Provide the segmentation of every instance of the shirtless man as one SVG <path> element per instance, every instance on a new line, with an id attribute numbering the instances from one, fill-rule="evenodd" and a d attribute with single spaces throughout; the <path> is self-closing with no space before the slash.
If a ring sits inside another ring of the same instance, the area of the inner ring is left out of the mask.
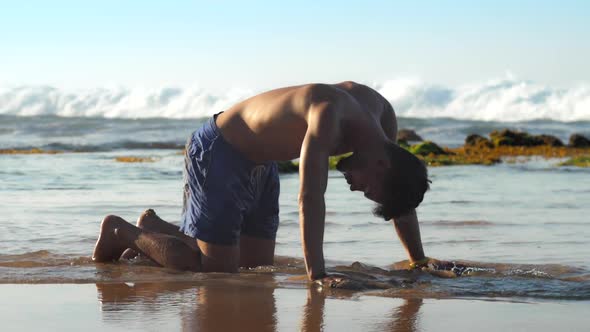
<path id="1" fill-rule="evenodd" d="M 185 158 L 185 196 L 180 228 L 159 218 L 153 210 L 147 210 L 138 220 L 137 227 L 116 216 L 109 215 L 102 221 L 100 233 L 92 258 L 98 262 L 118 260 L 126 249 L 141 253 L 160 265 L 176 269 L 207 272 L 236 272 L 238 268 L 273 264 L 276 231 L 278 227 L 278 206 L 279 184 L 276 161 L 300 159 L 300 186 L 298 199 L 303 250 L 308 277 L 312 280 L 327 278 L 323 252 L 323 240 L 325 217 L 325 194 L 328 177 L 328 156 L 352 152 L 351 156 L 340 161 L 337 167 L 343 173 L 352 191 L 364 191 L 365 197 L 377 203 L 375 214 L 393 222 L 398 235 L 408 254 L 411 266 L 427 263 L 423 251 L 415 208 L 419 205 L 428 186 L 427 170 L 420 160 L 396 144 L 397 126 L 394 110 L 387 100 L 371 88 L 351 81 L 337 84 L 312 84 L 282 88 L 266 92 L 246 100 L 215 116 L 189 137 Z"/>

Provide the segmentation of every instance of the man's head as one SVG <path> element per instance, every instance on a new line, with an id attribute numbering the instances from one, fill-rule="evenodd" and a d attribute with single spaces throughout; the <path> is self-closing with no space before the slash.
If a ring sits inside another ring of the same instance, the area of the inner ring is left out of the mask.
<path id="1" fill-rule="evenodd" d="M 365 196 L 378 204 L 374 211 L 376 215 L 382 217 L 386 220 L 406 214 L 416 207 L 422 202 L 424 194 L 429 188 L 427 170 L 423 162 L 414 155 L 392 142 L 387 142 L 384 146 L 375 148 L 371 151 L 356 152 L 350 156 L 343 159 L 337 164 L 337 169 L 344 173 L 346 179 L 352 191 L 363 191 Z"/>

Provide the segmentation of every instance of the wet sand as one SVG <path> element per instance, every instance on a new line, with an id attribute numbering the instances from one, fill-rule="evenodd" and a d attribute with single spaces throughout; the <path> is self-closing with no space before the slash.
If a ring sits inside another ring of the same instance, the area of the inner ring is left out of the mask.
<path id="1" fill-rule="evenodd" d="M 397 331 L 586 331 L 590 325 L 590 301 L 559 302 L 455 299 L 387 298 L 343 291 L 321 292 L 314 288 L 275 288 L 269 282 L 258 285 L 236 282 L 211 283 L 207 285 L 184 282 L 132 283 L 0 285 L 0 319 L 3 331 L 43 330 L 126 331 L 146 330 L 175 331 Z"/>

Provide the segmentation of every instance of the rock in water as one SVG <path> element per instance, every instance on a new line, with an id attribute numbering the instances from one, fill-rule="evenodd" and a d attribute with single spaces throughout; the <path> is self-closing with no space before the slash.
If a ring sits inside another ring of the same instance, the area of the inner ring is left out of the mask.
<path id="1" fill-rule="evenodd" d="M 492 141 L 495 146 L 528 146 L 526 147 L 544 145 L 545 143 L 540 138 L 530 135 L 525 132 L 514 131 L 509 129 L 505 129 L 500 131 L 491 131 L 490 136 Z"/>
<path id="2" fill-rule="evenodd" d="M 590 147 L 590 139 L 589 139 L 584 136 L 580 134 L 572 134 L 569 139 L 569 146 L 572 147 L 577 148 L 581 148 Z"/>
<path id="3" fill-rule="evenodd" d="M 401 140 L 408 142 L 409 141 L 413 141 L 422 142 L 423 140 L 414 130 L 408 129 L 402 129 L 398 131 L 397 137 L 398 141 Z"/>
<path id="4" fill-rule="evenodd" d="M 429 155 L 430 154 L 439 155 L 443 155 L 448 154 L 445 150 L 433 142 L 429 141 L 424 141 L 424 142 L 414 145 L 410 147 L 410 152 L 414 154 L 425 156 Z"/>
<path id="5" fill-rule="evenodd" d="M 546 145 L 554 147 L 560 147 L 564 146 L 563 142 L 558 138 L 554 136 L 550 135 L 546 135 L 542 134 L 544 135 L 537 135 L 533 137 L 545 143 L 542 145 Z"/>
<path id="6" fill-rule="evenodd" d="M 482 147 L 484 147 L 493 148 L 494 146 L 492 142 L 486 138 L 480 135 L 474 134 L 470 134 L 472 135 L 467 136 L 465 140 L 465 146 Z"/>

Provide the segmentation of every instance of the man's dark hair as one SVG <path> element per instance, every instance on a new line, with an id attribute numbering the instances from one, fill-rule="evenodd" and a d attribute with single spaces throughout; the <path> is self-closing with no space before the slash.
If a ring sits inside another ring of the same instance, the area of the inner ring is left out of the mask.
<path id="1" fill-rule="evenodd" d="M 374 214 L 387 220 L 399 217 L 408 213 L 419 205 L 422 201 L 425 193 L 429 188 L 429 183 L 427 169 L 424 163 L 410 152 L 393 143 L 387 143 L 386 150 L 390 159 L 391 167 L 385 176 L 383 189 L 384 195 L 383 202 L 375 207 Z"/>

